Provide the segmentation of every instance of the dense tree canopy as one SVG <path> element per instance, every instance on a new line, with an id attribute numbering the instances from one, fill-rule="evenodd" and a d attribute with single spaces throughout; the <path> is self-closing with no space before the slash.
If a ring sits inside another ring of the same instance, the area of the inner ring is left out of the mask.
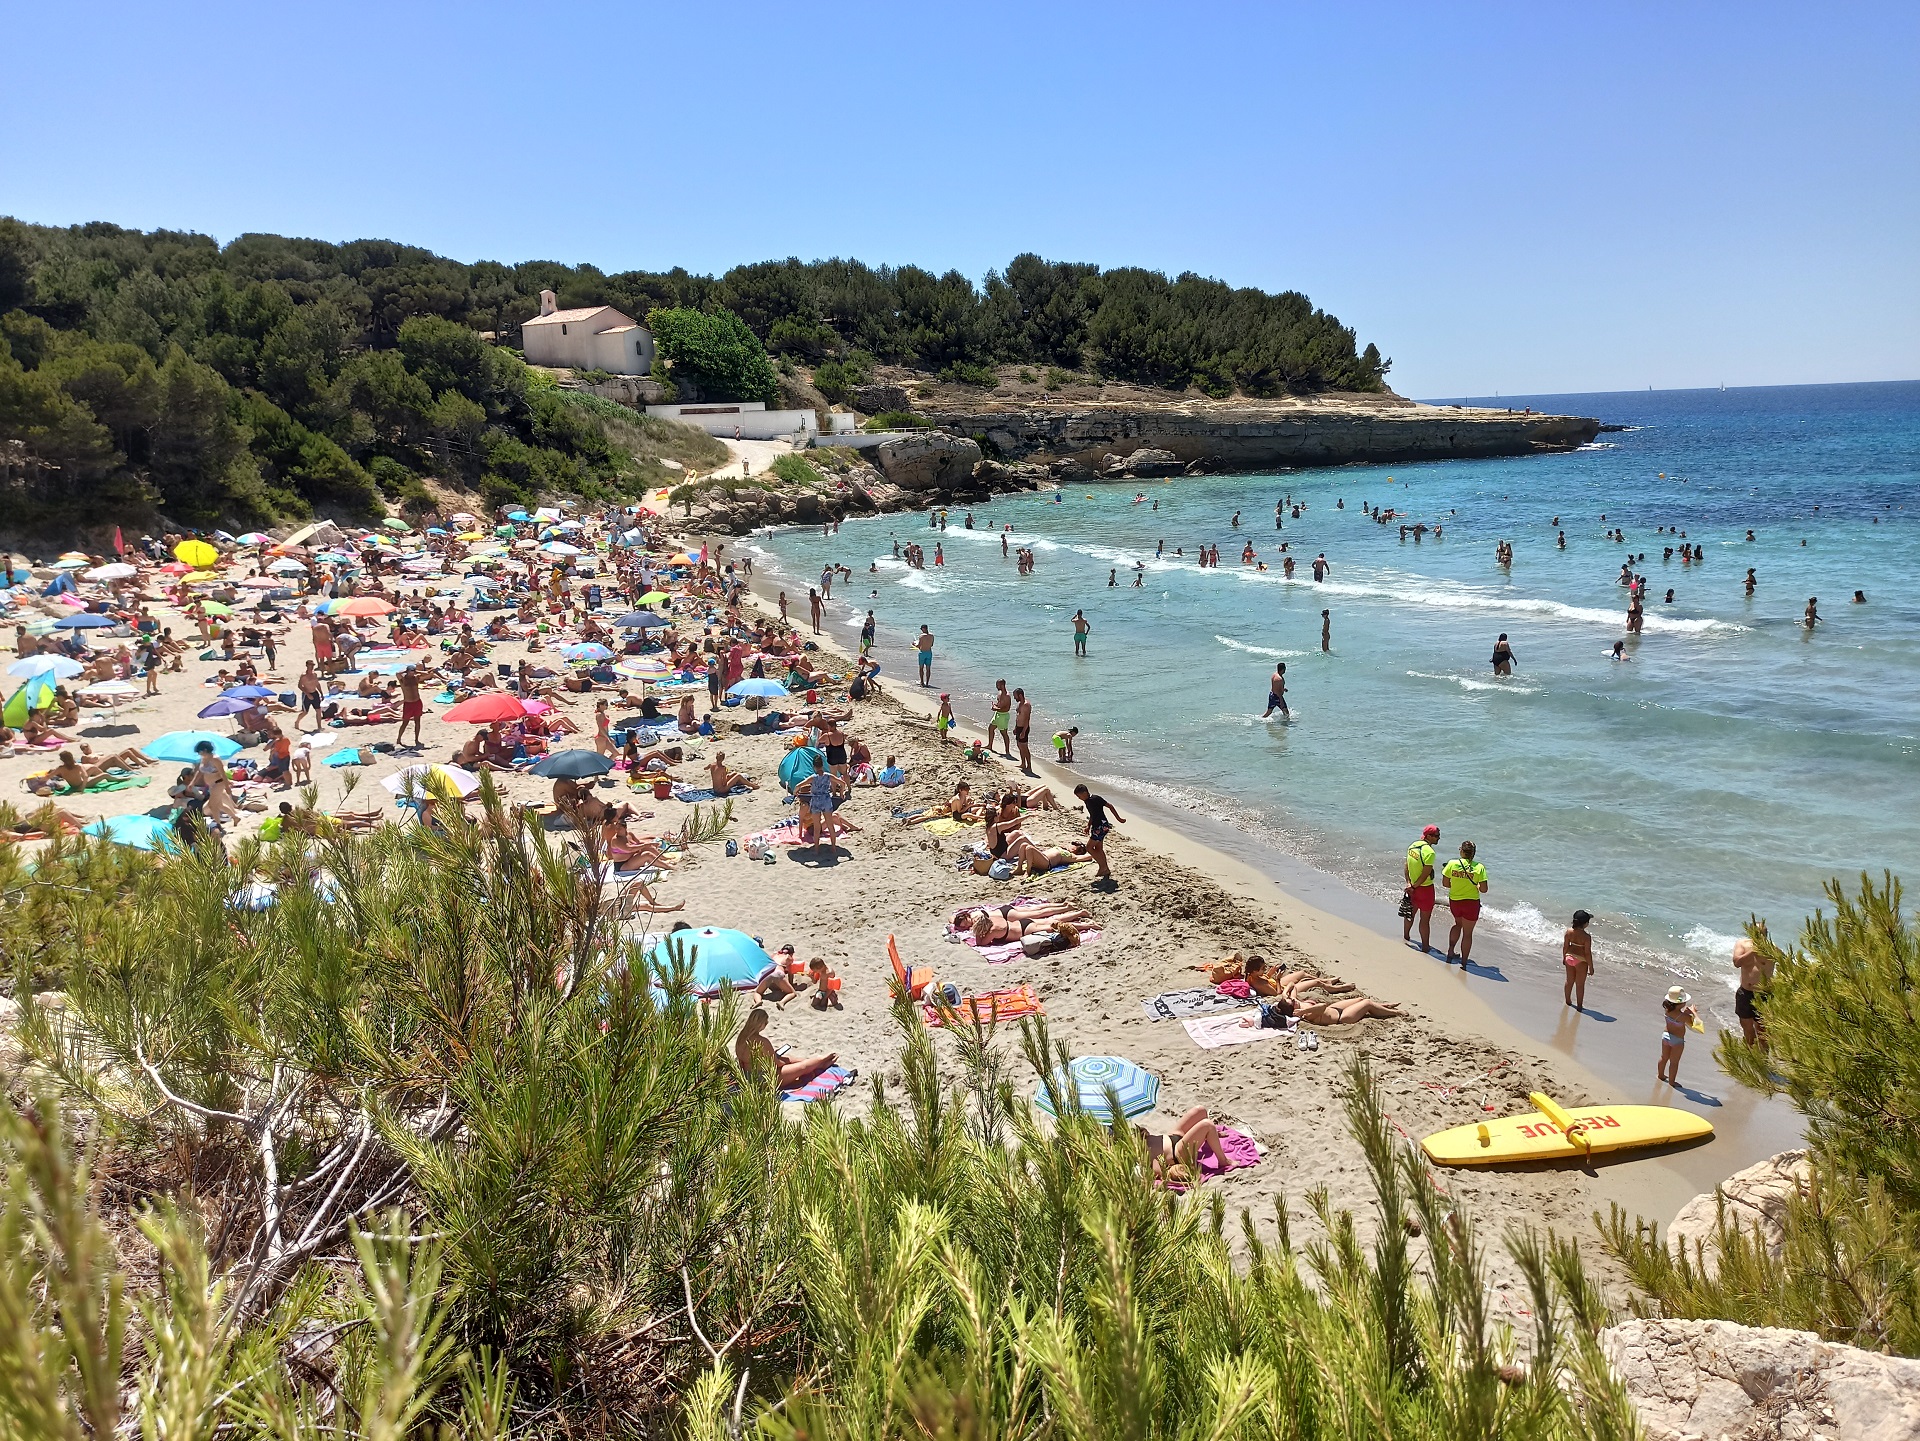
<path id="1" fill-rule="evenodd" d="M 675 344 L 703 352 L 708 386 L 746 400 L 771 389 L 765 360 L 746 339 L 805 363 L 861 366 L 871 358 L 967 376 L 996 361 L 1080 367 L 1114 379 L 1219 394 L 1381 388 L 1389 362 L 1299 293 L 1269 294 L 1198 277 L 1017 258 L 978 287 L 960 273 L 792 259 L 736 267 L 717 278 L 675 271 L 614 273 L 545 261 L 466 264 L 388 241 L 331 242 L 246 235 L 221 248 L 210 236 L 92 224 L 60 229 L 0 219 L 0 473 L 15 519 L 100 520 L 156 508 L 182 521 L 247 521 L 319 508 L 350 511 L 423 497 L 422 478 L 441 477 L 505 498 L 544 488 L 602 493 L 649 478 L 578 397 L 554 389 L 510 352 L 546 288 L 566 307 L 611 303 L 633 316 L 688 312 Z"/>

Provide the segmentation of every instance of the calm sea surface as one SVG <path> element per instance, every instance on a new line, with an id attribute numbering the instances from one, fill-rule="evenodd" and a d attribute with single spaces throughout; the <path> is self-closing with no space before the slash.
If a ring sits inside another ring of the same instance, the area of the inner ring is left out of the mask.
<path id="1" fill-rule="evenodd" d="M 1830 876 L 1886 869 L 1920 878 L 1920 385 L 1913 383 L 1509 398 L 1490 403 L 1590 415 L 1630 428 L 1566 455 L 1110 484 L 992 502 L 933 531 L 923 513 L 849 522 L 833 537 L 800 528 L 749 541 L 805 614 L 805 586 L 826 561 L 853 566 L 856 583 L 836 589 L 830 615 L 844 638 L 871 604 L 882 624 L 880 656 L 896 685 L 913 677 L 909 636 L 924 622 L 939 636 L 936 680 L 975 718 L 999 675 L 1037 698 L 1036 736 L 1078 723 L 1082 771 L 1117 778 L 1179 808 L 1229 820 L 1372 895 L 1397 898 L 1402 854 L 1425 822 L 1443 826 L 1443 855 L 1470 837 L 1491 874 L 1488 918 L 1527 963 L 1557 971 L 1559 932 L 1575 906 L 1593 910 L 1602 957 L 1641 968 L 1646 988 L 1683 977 L 1731 1023 L 1729 948 L 1751 912 L 1792 934 Z M 1619 664 L 1607 652 L 1625 633 L 1621 565 L 1644 554 L 1646 626 Z M 1268 676 L 1276 659 L 1288 663 L 1292 723 L 1262 722 Z M 894 540 L 944 545 L 945 566 L 916 572 L 892 558 Z M 1362 503 L 1390 507 L 1443 533 L 1417 541 L 1364 515 Z M 997 539 L 1001 525 L 1038 554 L 1037 573 L 1021 578 Z M 1503 630 L 1519 659 L 1511 679 L 1494 678 L 1488 657 Z M 1081 606 L 1094 625 L 1089 658 L 1072 656 L 1070 617 Z M 1705 548 L 1700 565 L 1662 558 L 1684 540 Z M 1274 505 L 1288 497 L 1305 510 L 1275 531 Z M 1196 565 L 1202 544 L 1220 546 L 1219 569 Z M 1810 595 L 1825 619 L 1810 633 L 1801 622 Z M 1330 610 L 1332 651 L 1320 651 L 1321 609 Z M 1310 561 L 1324 551 L 1332 573 L 1315 584 Z M 1281 575 L 1281 542 L 1299 564 L 1291 582 Z M 1501 540 L 1515 547 L 1510 569 L 1495 563 Z M 1240 563 L 1249 540 L 1268 571 Z"/>

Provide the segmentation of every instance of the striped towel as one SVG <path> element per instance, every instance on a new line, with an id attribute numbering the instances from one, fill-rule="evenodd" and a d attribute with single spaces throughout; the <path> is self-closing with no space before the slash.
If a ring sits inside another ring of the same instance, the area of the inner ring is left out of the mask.
<path id="1" fill-rule="evenodd" d="M 1221 994 L 1210 988 L 1195 988 L 1164 993 L 1143 1000 L 1142 1004 L 1149 1020 L 1157 1021 L 1217 1014 L 1246 1008 L 1251 1002 L 1231 996 Z"/>
<path id="2" fill-rule="evenodd" d="M 1031 985 L 1023 984 L 1019 986 L 965 996 L 953 1007 L 957 1019 L 963 1023 L 975 1019 L 983 1023 L 1008 1020 L 1031 1014 L 1040 1014 L 1043 1010 L 1041 1002 Z M 937 1008 L 929 1002 L 922 1006 L 925 1023 L 933 1028 L 944 1024 Z"/>
<path id="3" fill-rule="evenodd" d="M 858 1071 L 836 1065 L 827 1069 L 802 1087 L 781 1091 L 781 1100 L 805 1103 L 821 1100 L 833 1095 L 856 1079 Z"/>

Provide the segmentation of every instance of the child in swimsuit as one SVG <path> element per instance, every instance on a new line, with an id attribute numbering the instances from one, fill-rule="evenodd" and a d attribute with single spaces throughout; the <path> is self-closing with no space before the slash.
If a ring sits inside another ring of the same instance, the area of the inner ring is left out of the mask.
<path id="1" fill-rule="evenodd" d="M 1664 1024 L 1661 1036 L 1661 1054 L 1657 1074 L 1659 1080 L 1677 1087 L 1678 1069 L 1689 1029 L 1698 1024 L 1698 1015 L 1689 995 L 1684 989 L 1676 986 L 1670 989 L 1663 1000 Z"/>
<path id="2" fill-rule="evenodd" d="M 1584 1010 L 1584 989 L 1587 978 L 1593 973 L 1592 944 L 1586 928 L 1592 918 L 1590 912 L 1578 910 L 1573 914 L 1571 926 L 1563 933 L 1564 1000 L 1578 1010 Z"/>

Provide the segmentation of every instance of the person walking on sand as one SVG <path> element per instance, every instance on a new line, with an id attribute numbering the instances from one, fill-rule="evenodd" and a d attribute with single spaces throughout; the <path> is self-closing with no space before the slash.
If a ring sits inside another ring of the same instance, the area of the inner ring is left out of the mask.
<path id="1" fill-rule="evenodd" d="M 1083 610 L 1076 610 L 1072 619 L 1074 655 L 1081 657 L 1087 656 L 1087 645 L 1090 623 L 1084 615 Z"/>
<path id="2" fill-rule="evenodd" d="M 1412 930 L 1417 918 L 1420 932 L 1420 945 L 1424 955 L 1431 948 L 1430 936 L 1435 897 L 1436 844 L 1441 834 L 1438 825 L 1427 825 L 1421 839 L 1408 848 L 1405 860 L 1406 886 L 1403 895 L 1403 942 L 1412 945 Z"/>
<path id="3" fill-rule="evenodd" d="M 296 684 L 300 695 L 300 708 L 295 722 L 296 728 L 302 728 L 300 724 L 310 710 L 315 715 L 316 731 L 322 727 L 322 704 L 323 686 L 314 661 L 309 660 Z"/>
<path id="4" fill-rule="evenodd" d="M 1563 934 L 1564 1003 L 1579 1011 L 1584 1011 L 1584 992 L 1587 979 L 1594 973 L 1591 937 L 1586 930 L 1592 918 L 1588 911 L 1581 909 L 1573 913 L 1570 926 Z"/>
<path id="5" fill-rule="evenodd" d="M 1441 872 L 1440 881 L 1446 885 L 1452 919 L 1446 961 L 1450 963 L 1457 958 L 1464 966 L 1469 962 L 1473 935 L 1481 909 L 1481 897 L 1489 890 L 1486 868 L 1475 860 L 1476 848 L 1471 840 L 1461 842 L 1458 858 L 1448 862 Z"/>
<path id="6" fill-rule="evenodd" d="M 1022 773 L 1030 776 L 1034 775 L 1030 746 L 1032 714 L 1032 703 L 1025 695 L 1024 688 L 1016 688 L 1012 694 L 1016 703 L 1014 719 L 1013 738 L 1019 749 L 1020 768 Z"/>
<path id="7" fill-rule="evenodd" d="M 816 635 L 821 634 L 822 600 L 817 588 L 810 588 L 809 592 L 812 632 Z"/>
<path id="8" fill-rule="evenodd" d="M 1671 987 L 1662 1001 L 1663 1025 L 1660 1057 L 1657 1069 L 1657 1080 L 1678 1087 L 1678 1070 L 1689 1030 L 1700 1024 L 1696 1008 L 1692 1005 L 1690 994 L 1678 986 Z"/>
<path id="9" fill-rule="evenodd" d="M 1774 963 L 1761 955 L 1751 938 L 1742 937 L 1734 943 L 1732 960 L 1739 973 L 1740 983 L 1735 992 L 1734 1008 L 1747 1044 L 1765 1050 L 1768 1045 L 1764 1022 L 1757 1007 L 1766 998 L 1774 971 Z"/>
<path id="10" fill-rule="evenodd" d="M 401 691 L 401 718 L 394 742 L 395 747 L 403 746 L 407 728 L 410 723 L 414 730 L 414 748 L 421 748 L 424 744 L 421 734 L 421 725 L 424 712 L 424 705 L 421 697 L 418 671 L 414 666 L 408 666 L 396 677 Z"/>
<path id="11" fill-rule="evenodd" d="M 922 624 L 916 643 L 919 683 L 923 686 L 931 686 L 931 671 L 935 638 L 927 626 Z"/>
<path id="12" fill-rule="evenodd" d="M 949 743 L 949 738 L 955 724 L 955 718 L 948 693 L 942 693 L 939 698 L 939 704 L 934 721 L 939 743 L 943 746 Z"/>
<path id="13" fill-rule="evenodd" d="M 1105 797 L 1091 793 L 1090 788 L 1083 783 L 1075 786 L 1074 793 L 1087 812 L 1087 852 L 1097 864 L 1096 880 L 1111 879 L 1112 875 L 1103 845 L 1114 824 L 1124 824 L 1125 820 Z"/>
<path id="14" fill-rule="evenodd" d="M 782 590 L 778 594 L 778 603 L 782 625 L 789 624 L 789 603 L 786 591 Z"/>
<path id="15" fill-rule="evenodd" d="M 1261 719 L 1269 719 L 1277 708 L 1286 719 L 1290 719 L 1290 712 L 1286 698 L 1286 666 L 1284 662 L 1278 662 L 1271 678 L 1267 707 Z"/>
<path id="16" fill-rule="evenodd" d="M 1004 753 L 1009 760 L 1013 759 L 1010 735 L 1013 700 L 1007 689 L 1006 681 L 1002 679 L 996 682 L 997 691 L 993 699 L 989 725 L 984 739 L 987 750 L 992 752 L 994 733 L 999 732 Z"/>

